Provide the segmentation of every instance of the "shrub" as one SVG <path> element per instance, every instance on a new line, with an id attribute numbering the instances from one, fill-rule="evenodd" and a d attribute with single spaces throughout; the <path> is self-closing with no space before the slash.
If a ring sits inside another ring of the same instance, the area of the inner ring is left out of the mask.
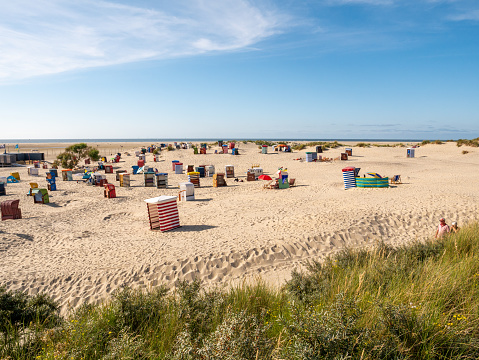
<path id="1" fill-rule="evenodd" d="M 304 144 L 295 144 L 297 145 L 293 145 L 292 148 L 294 150 L 298 151 L 302 150 L 306 148 L 306 145 Z"/>
<path id="2" fill-rule="evenodd" d="M 479 147 L 479 137 L 471 140 L 459 139 L 456 144 L 459 147 L 464 146 L 462 145 L 474 147 Z"/>
<path id="3" fill-rule="evenodd" d="M 88 152 L 88 157 L 93 161 L 98 161 L 100 157 L 99 154 L 99 150 L 97 149 L 91 148 Z"/>
<path id="4" fill-rule="evenodd" d="M 368 143 L 361 143 L 363 142 L 356 144 L 356 147 L 362 147 L 362 148 L 366 147 L 370 147 L 372 145 Z"/>
<path id="5" fill-rule="evenodd" d="M 79 143 L 67 147 L 63 153 L 59 154 L 53 164 L 58 167 L 60 165 L 64 168 L 74 168 L 78 164 L 81 159 L 89 157 L 96 162 L 99 158 L 99 150 L 90 147 L 85 143 Z"/>
<path id="6" fill-rule="evenodd" d="M 214 332 L 207 336 L 200 345 L 194 341 L 194 338 L 188 330 L 184 331 L 179 335 L 175 344 L 171 359 L 176 360 L 202 359 L 219 360 L 228 359 L 232 360 L 263 359 L 271 359 L 271 354 L 275 344 L 274 340 L 268 336 L 268 331 L 272 326 L 269 324 L 264 324 L 264 318 L 248 315 L 244 311 L 237 313 L 227 313 L 224 318 L 223 322 L 218 326 Z"/>

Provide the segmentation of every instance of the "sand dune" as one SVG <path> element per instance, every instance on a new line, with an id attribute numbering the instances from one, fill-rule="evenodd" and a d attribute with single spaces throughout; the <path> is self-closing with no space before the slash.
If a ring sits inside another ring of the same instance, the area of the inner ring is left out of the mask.
<path id="1" fill-rule="evenodd" d="M 147 154 L 147 164 L 169 174 L 169 189 L 144 188 L 142 175 L 132 176 L 132 188 L 119 188 L 114 175 L 107 174 L 109 182 L 117 185 L 117 199 L 104 199 L 102 188 L 58 180 L 58 191 L 50 192 L 50 205 L 33 204 L 33 198 L 26 195 L 31 181 L 47 187 L 42 168 L 38 177 L 28 175 L 25 167 L 19 169 L 22 180 L 20 184 L 7 184 L 7 195 L 0 200 L 19 199 L 24 219 L 0 222 L 0 282 L 10 289 L 26 290 L 31 293 L 45 291 L 61 302 L 63 310 L 83 303 L 104 301 L 119 286 L 147 287 L 161 284 L 172 285 L 176 280 L 199 278 L 210 284 L 239 281 L 260 275 L 275 286 L 283 283 L 293 269 L 312 259 L 320 259 L 346 246 L 353 247 L 369 246 L 380 239 L 393 244 L 400 244 L 416 239 L 423 239 L 434 234 L 438 218 L 444 216 L 448 222 L 458 221 L 460 226 L 478 217 L 479 189 L 471 175 L 479 163 L 478 150 L 469 148 L 470 153 L 464 155 L 454 142 L 441 145 L 427 145 L 416 150 L 416 159 L 407 159 L 405 148 L 354 148 L 351 160 L 328 163 L 309 163 L 292 160 L 304 156 L 305 152 L 261 154 L 254 144 L 240 144 L 240 155 L 213 154 L 214 148 L 205 155 L 194 155 L 192 150 L 163 151 L 161 163 L 154 163 L 152 154 Z M 180 160 L 186 165 L 213 164 L 219 172 L 228 164 L 235 165 L 235 174 L 245 182 L 237 182 L 227 179 L 228 187 L 214 189 L 211 178 L 201 178 L 201 188 L 195 189 L 196 201 L 178 203 L 182 228 L 163 233 L 149 230 L 145 199 L 161 195 L 178 195 L 177 182 L 187 181 L 187 174 L 172 174 L 171 160 Z M 341 169 L 349 165 L 361 168 L 361 175 L 372 170 L 384 176 L 401 175 L 403 184 L 384 189 L 356 189 L 344 190 Z M 297 187 L 281 190 L 263 190 L 261 181 L 246 182 L 245 172 L 253 163 L 259 163 L 267 174 L 273 175 L 280 165 L 288 168 L 289 176 L 296 179 Z M 114 170 L 130 168 L 136 161 L 135 156 L 124 156 L 120 162 L 114 165 Z M 328 150 L 324 155 L 336 158 L 344 148 Z M 0 176 L 7 176 L 12 169 L 0 167 Z"/>

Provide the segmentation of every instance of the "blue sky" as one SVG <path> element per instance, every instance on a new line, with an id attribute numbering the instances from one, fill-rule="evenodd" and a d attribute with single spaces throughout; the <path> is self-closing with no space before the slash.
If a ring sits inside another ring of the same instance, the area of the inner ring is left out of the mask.
<path id="1" fill-rule="evenodd" d="M 111 1 L 77 0 L 3 1 L 0 14 L 0 139 L 77 138 L 234 138 L 443 139 L 479 137 L 479 0 L 297 0 L 255 1 L 239 0 Z"/>

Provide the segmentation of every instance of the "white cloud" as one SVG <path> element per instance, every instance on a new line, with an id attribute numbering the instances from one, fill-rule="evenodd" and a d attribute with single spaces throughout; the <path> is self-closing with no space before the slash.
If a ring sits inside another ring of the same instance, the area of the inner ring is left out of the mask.
<path id="1" fill-rule="evenodd" d="M 462 14 L 451 16 L 450 19 L 454 21 L 479 21 L 479 10 L 471 10 L 473 11 L 466 12 Z"/>
<path id="2" fill-rule="evenodd" d="M 357 4 L 378 5 L 390 5 L 394 4 L 394 0 L 328 0 L 328 4 L 331 5 L 346 5 Z"/>
<path id="3" fill-rule="evenodd" d="M 149 8 L 125 5 L 108 1 L 78 0 L 73 2 L 62 0 L 38 0 L 33 2 L 25 0 L 16 0 L 2 5 L 0 19 L 0 81 L 24 78 L 85 68 L 111 65 L 150 59 L 160 59 L 194 55 L 214 51 L 231 51 L 245 48 L 279 32 L 288 20 L 286 16 L 280 14 L 273 9 L 262 9 L 245 0 L 210 0 L 176 0 L 168 3 L 168 8 Z"/>

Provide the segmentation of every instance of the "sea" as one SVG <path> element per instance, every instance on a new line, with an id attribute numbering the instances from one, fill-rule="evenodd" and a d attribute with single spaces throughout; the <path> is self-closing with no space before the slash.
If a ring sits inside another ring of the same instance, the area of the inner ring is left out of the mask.
<path id="1" fill-rule="evenodd" d="M 199 138 L 132 138 L 130 139 L 0 139 L 0 145 L 6 144 L 11 145 L 26 143 L 79 143 L 83 142 L 88 143 L 88 142 L 103 143 L 114 143 L 143 142 L 147 144 L 154 143 L 166 143 L 175 141 L 180 142 L 211 142 L 225 139 Z M 293 138 L 289 139 L 269 138 L 249 138 L 245 139 L 231 138 L 224 138 L 229 141 L 255 141 L 259 140 L 280 142 L 307 141 L 323 141 L 332 142 L 330 141 L 347 142 L 355 141 L 362 142 L 420 142 L 425 139 L 359 139 L 353 138 L 349 139 L 335 138 L 327 138 L 323 139 L 319 138 Z"/>

